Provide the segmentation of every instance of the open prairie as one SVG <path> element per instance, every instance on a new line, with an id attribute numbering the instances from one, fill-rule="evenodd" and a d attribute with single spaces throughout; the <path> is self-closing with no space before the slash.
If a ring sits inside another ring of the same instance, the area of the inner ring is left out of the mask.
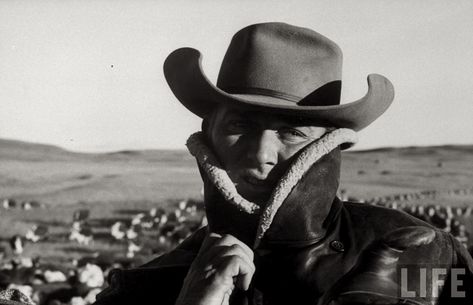
<path id="1" fill-rule="evenodd" d="M 60 207 L 82 203 L 92 203 L 113 209 L 136 204 L 161 203 L 167 200 L 199 196 L 201 187 L 200 177 L 193 157 L 186 151 L 160 151 L 156 150 L 138 151 L 124 151 L 96 154 L 74 153 L 53 146 L 8 140 L 0 140 L 0 196 L 6 198 L 10 197 L 20 200 L 37 200 L 53 207 Z M 352 197 L 363 199 L 396 194 L 435 190 L 446 193 L 450 190 L 473 188 L 473 146 L 439 146 L 429 147 L 386 148 L 363 151 L 343 152 L 341 187 Z M 441 201 L 447 204 L 469 203 L 471 199 L 464 196 L 448 196 Z"/>

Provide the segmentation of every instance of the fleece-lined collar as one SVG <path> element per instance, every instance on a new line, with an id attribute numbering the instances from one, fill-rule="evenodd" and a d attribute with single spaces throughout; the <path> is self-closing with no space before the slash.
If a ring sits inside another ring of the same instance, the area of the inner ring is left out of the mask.
<path id="1" fill-rule="evenodd" d="M 269 200 L 263 209 L 256 204 L 245 199 L 238 193 L 234 184 L 213 153 L 211 149 L 207 146 L 202 133 L 198 132 L 190 136 L 187 142 L 187 146 L 191 154 L 196 158 L 199 165 L 209 180 L 221 194 L 225 203 L 232 205 L 244 213 L 252 215 L 257 214 L 259 218 L 254 246 L 256 248 L 270 227 L 279 209 L 288 196 L 304 175 L 314 163 L 342 144 L 354 144 L 357 140 L 357 135 L 353 130 L 341 128 L 330 132 L 307 146 L 299 154 L 288 170 L 275 187 Z"/>

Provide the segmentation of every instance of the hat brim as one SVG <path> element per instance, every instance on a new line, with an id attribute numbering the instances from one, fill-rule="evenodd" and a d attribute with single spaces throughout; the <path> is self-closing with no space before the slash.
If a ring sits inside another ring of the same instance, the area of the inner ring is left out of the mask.
<path id="1" fill-rule="evenodd" d="M 365 96 L 354 102 L 337 105 L 325 106 L 302 106 L 292 102 L 273 97 L 258 95 L 230 94 L 220 89 L 210 82 L 203 72 L 201 63 L 202 57 L 200 52 L 192 48 L 182 48 L 176 50 L 169 55 L 164 64 L 164 75 L 173 93 L 182 104 L 193 113 L 203 118 L 219 104 L 225 104 L 230 106 L 304 117 L 313 119 L 316 124 L 332 126 L 342 128 L 348 128 L 358 131 L 369 125 L 388 109 L 394 98 L 394 89 L 392 83 L 384 76 L 377 74 L 368 74 L 368 90 Z"/>

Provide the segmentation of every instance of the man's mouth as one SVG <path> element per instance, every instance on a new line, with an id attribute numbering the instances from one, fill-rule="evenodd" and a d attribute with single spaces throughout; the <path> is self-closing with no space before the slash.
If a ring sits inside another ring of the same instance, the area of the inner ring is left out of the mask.
<path id="1" fill-rule="evenodd" d="M 238 192 L 245 198 L 258 204 L 264 204 L 267 200 L 272 192 L 275 185 L 268 177 L 264 177 L 256 175 L 252 173 L 244 173 L 234 180 L 241 182 L 236 184 Z"/>
<path id="2" fill-rule="evenodd" d="M 272 185 L 268 179 L 264 179 L 257 177 L 253 175 L 247 175 L 243 176 L 243 179 L 246 183 L 255 188 L 263 190 L 271 188 Z"/>

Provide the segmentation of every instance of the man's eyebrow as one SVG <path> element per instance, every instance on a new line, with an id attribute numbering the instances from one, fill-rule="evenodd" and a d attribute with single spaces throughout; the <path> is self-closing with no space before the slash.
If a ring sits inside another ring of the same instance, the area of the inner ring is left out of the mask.
<path id="1" fill-rule="evenodd" d="M 294 116 L 280 115 L 280 120 L 288 124 L 289 124 L 302 127 L 302 126 L 307 127 L 322 127 L 331 129 L 335 129 L 335 127 L 330 123 L 326 121 L 319 120 L 315 120 L 311 118 L 302 116 Z"/>

